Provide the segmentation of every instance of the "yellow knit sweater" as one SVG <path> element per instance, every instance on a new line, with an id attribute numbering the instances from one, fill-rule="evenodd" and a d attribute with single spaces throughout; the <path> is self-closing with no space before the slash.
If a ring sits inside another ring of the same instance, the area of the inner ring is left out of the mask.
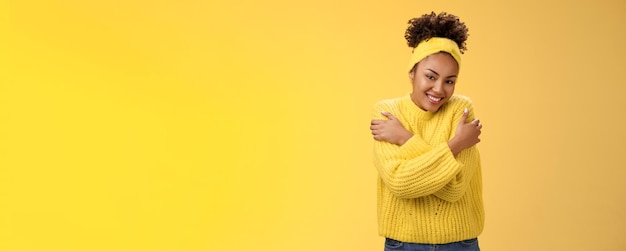
<path id="1" fill-rule="evenodd" d="M 379 141 L 374 141 L 374 163 L 379 175 L 378 182 L 378 221 L 379 235 L 406 242 L 436 244 L 449 243 L 477 237 L 482 232 L 484 224 L 484 213 L 482 195 L 482 184 L 479 152 L 475 146 L 462 150 L 455 159 L 447 143 L 454 135 L 457 126 L 465 108 L 469 109 L 469 119 L 473 121 L 474 115 L 471 99 L 456 94 L 436 112 L 423 111 L 413 103 L 409 94 L 399 98 L 384 100 L 375 104 L 372 113 L 373 119 L 387 119 L 379 113 L 386 110 L 398 118 L 405 128 L 415 135 L 401 146 Z"/>

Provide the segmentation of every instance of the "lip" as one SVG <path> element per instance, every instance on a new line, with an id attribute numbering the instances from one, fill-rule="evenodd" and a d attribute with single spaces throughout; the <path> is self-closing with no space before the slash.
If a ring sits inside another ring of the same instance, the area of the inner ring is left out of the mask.
<path id="1" fill-rule="evenodd" d="M 443 97 L 438 97 L 432 95 L 426 94 L 425 94 L 427 99 L 429 103 L 437 105 L 442 103 L 444 99 Z M 431 97 L 437 99 L 437 98 L 439 99 L 438 101 L 436 100 L 431 99 Z"/>

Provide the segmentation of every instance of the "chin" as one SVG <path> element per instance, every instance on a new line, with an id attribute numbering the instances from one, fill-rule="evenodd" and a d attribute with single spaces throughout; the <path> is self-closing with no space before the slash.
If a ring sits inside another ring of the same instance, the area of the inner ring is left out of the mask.
<path id="1" fill-rule="evenodd" d="M 445 101 L 444 103 L 438 104 L 439 105 L 429 104 L 429 105 L 426 109 L 427 111 L 432 112 L 436 112 L 440 109 L 441 109 L 442 106 L 445 105 Z"/>

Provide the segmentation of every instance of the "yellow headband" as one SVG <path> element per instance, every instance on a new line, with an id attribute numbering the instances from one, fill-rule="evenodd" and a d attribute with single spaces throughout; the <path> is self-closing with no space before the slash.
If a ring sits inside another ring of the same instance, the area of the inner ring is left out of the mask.
<path id="1" fill-rule="evenodd" d="M 447 38 L 437 37 L 433 37 L 420 42 L 414 49 L 410 60 L 409 67 L 410 72 L 417 63 L 430 55 L 440 52 L 446 52 L 450 54 L 457 62 L 460 69 L 461 59 L 460 57 L 461 53 L 457 43 L 452 40 Z"/>

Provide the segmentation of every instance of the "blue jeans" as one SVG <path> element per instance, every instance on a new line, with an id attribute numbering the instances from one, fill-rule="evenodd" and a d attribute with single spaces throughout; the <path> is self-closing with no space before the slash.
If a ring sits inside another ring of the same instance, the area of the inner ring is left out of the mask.
<path id="1" fill-rule="evenodd" d="M 480 251 L 477 238 L 456 242 L 445 244 L 423 244 L 403 242 L 388 238 L 386 238 L 385 243 L 385 251 Z"/>

